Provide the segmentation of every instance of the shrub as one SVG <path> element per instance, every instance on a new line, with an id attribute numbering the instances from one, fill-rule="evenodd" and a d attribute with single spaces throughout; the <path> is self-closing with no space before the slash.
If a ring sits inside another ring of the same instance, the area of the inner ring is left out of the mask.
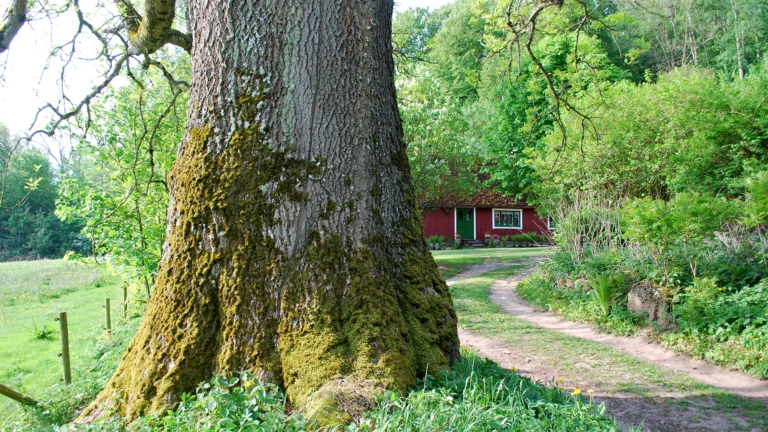
<path id="1" fill-rule="evenodd" d="M 54 340 L 55 330 L 50 324 L 46 324 L 39 328 L 33 322 L 34 339 L 41 340 Z"/>
<path id="2" fill-rule="evenodd" d="M 606 274 L 590 280 L 589 285 L 593 288 L 592 292 L 598 305 L 600 306 L 604 316 L 608 316 L 610 314 L 612 298 L 617 292 L 623 291 L 625 281 L 625 277 L 623 274 L 613 275 Z"/>
<path id="3" fill-rule="evenodd" d="M 744 222 L 749 226 L 755 226 L 768 223 L 768 171 L 762 171 L 747 181 L 747 188 Z"/>

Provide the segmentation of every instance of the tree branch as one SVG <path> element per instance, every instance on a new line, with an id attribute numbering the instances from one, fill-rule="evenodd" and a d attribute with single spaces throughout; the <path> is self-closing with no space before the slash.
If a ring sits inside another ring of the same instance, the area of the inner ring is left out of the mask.
<path id="1" fill-rule="evenodd" d="M 152 54 L 167 43 L 180 47 L 189 53 L 192 42 L 191 35 L 183 33 L 172 28 L 175 15 L 175 0 L 145 0 L 145 15 L 142 17 L 128 0 L 114 0 L 123 19 L 123 24 L 128 33 L 131 54 Z"/>
<path id="2" fill-rule="evenodd" d="M 0 24 L 0 54 L 9 48 L 11 42 L 14 38 L 27 19 L 27 0 L 12 0 L 11 6 L 6 11 Z"/>

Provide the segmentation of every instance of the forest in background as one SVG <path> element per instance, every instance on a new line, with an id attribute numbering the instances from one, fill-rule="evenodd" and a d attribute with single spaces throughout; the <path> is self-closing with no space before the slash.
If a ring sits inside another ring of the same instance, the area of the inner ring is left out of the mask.
<path id="1" fill-rule="evenodd" d="M 746 180 L 766 168 L 768 64 L 763 53 L 768 52 L 768 11 L 760 1 L 627 1 L 599 2 L 599 9 L 585 9 L 593 3 L 569 2 L 544 10 L 537 21 L 536 33 L 530 42 L 514 37 L 515 11 L 507 18 L 509 2 L 461 0 L 437 10 L 410 9 L 395 18 L 394 39 L 399 95 L 416 187 L 425 206 L 444 193 L 470 193 L 478 188 L 477 173 L 491 175 L 485 186 L 538 204 L 551 205 L 571 198 L 574 193 L 594 192 L 615 200 L 646 196 L 667 199 L 682 191 L 732 197 L 744 196 Z"/>

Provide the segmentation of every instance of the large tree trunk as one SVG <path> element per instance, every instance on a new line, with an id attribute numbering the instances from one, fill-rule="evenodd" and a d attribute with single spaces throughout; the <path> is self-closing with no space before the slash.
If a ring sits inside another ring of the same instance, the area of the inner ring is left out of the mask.
<path id="1" fill-rule="evenodd" d="M 167 407 L 178 395 L 218 372 L 255 371 L 260 378 L 281 384 L 293 402 L 305 407 L 322 386 L 341 382 L 371 387 L 384 386 L 404 390 L 425 372 L 445 368 L 459 356 L 455 314 L 450 296 L 423 239 L 395 97 L 391 51 L 392 0 L 299 1 L 295 0 L 235 2 L 192 0 L 191 10 L 193 78 L 187 133 L 169 180 L 171 190 L 167 237 L 157 284 L 140 329 L 106 389 L 90 409 L 91 414 L 110 404 L 129 418 Z"/>

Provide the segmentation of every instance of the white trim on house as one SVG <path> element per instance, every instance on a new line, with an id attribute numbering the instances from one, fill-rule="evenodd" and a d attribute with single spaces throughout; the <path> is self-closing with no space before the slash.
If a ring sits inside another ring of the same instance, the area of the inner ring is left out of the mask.
<path id="1" fill-rule="evenodd" d="M 457 230 L 457 209 L 458 208 L 454 207 L 453 215 L 454 223 L 454 228 L 453 239 L 455 242 Z"/>
<path id="2" fill-rule="evenodd" d="M 523 209 L 518 209 L 496 208 L 492 208 L 491 219 L 492 217 L 492 229 L 510 229 L 523 230 L 523 217 L 524 213 Z M 520 214 L 520 223 L 519 227 L 510 227 L 496 226 L 495 221 L 495 211 L 518 211 Z"/>
<path id="3" fill-rule="evenodd" d="M 550 223 L 550 222 L 552 219 L 553 218 L 549 215 L 548 214 L 546 218 L 547 224 L 547 229 L 551 231 L 553 231 L 557 230 L 557 226 L 556 226 L 553 228 Z"/>

